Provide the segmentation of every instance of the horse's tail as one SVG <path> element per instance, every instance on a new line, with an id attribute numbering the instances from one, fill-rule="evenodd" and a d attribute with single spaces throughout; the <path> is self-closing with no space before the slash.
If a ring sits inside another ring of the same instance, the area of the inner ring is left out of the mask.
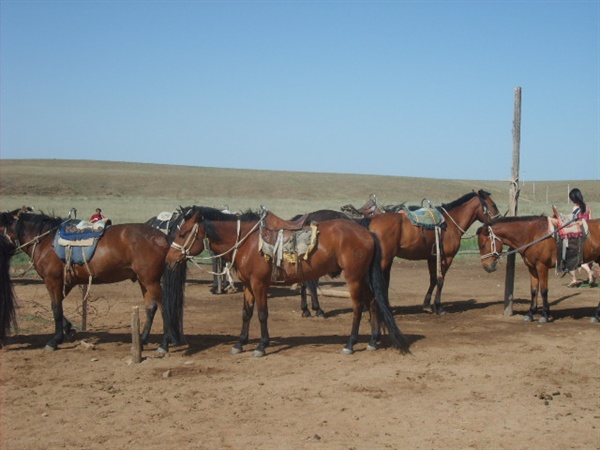
<path id="1" fill-rule="evenodd" d="M 10 260 L 14 253 L 14 247 L 8 238 L 4 234 L 0 234 L 0 347 L 6 338 L 11 330 L 17 332 L 16 307 L 16 298 L 10 276 L 9 272 L 10 266 Z"/>
<path id="2" fill-rule="evenodd" d="M 162 309 L 165 336 L 175 345 L 180 345 L 185 343 L 185 339 L 183 329 L 183 318 L 184 296 L 185 285 L 187 273 L 187 266 L 184 262 L 172 268 L 167 265 L 163 274 L 162 293 L 163 302 Z"/>
<path id="3" fill-rule="evenodd" d="M 371 233 L 375 243 L 375 253 L 371 263 L 369 274 L 369 281 L 377 304 L 379 317 L 387 329 L 394 346 L 400 349 L 402 353 L 410 353 L 409 349 L 409 345 L 404 336 L 401 332 L 396 322 L 389 302 L 388 289 L 384 274 L 381 267 L 382 254 L 381 245 L 378 238 L 375 234 Z"/>

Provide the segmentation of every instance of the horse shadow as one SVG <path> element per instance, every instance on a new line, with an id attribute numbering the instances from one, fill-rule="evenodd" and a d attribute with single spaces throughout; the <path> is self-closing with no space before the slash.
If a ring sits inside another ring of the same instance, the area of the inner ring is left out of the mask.
<path id="1" fill-rule="evenodd" d="M 337 335 L 315 335 L 309 336 L 271 337 L 271 342 L 267 352 L 268 355 L 277 354 L 295 348 L 309 347 L 314 348 L 329 346 L 338 346 L 341 348 L 345 346 L 347 342 L 347 336 Z M 193 356 L 209 349 L 227 345 L 232 346 L 237 340 L 237 336 L 229 335 L 195 335 L 191 336 L 187 336 L 187 347 L 183 352 L 185 356 Z M 368 334 L 361 334 L 359 341 L 355 349 L 356 353 L 365 351 L 369 338 Z M 409 346 L 425 338 L 425 335 L 415 334 L 405 334 L 404 336 Z M 259 343 L 260 339 L 250 339 L 248 344 L 246 344 L 244 353 L 252 352 Z M 391 348 L 387 335 L 383 335 L 381 342 L 381 348 Z"/>

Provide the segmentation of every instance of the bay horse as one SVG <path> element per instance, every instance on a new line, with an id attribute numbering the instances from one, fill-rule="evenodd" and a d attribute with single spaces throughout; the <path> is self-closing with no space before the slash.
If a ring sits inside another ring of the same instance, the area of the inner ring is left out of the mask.
<path id="1" fill-rule="evenodd" d="M 8 237 L 3 232 L 0 236 L 0 349 L 11 330 L 16 331 L 17 327 L 16 314 L 16 298 L 10 276 L 10 262 L 15 250 L 15 247 Z"/>
<path id="2" fill-rule="evenodd" d="M 548 300 L 549 284 L 549 270 L 557 265 L 557 244 L 554 231 L 550 226 L 548 216 L 522 216 L 495 219 L 485 224 L 477 230 L 478 240 L 482 266 L 489 273 L 496 270 L 498 261 L 508 253 L 503 253 L 503 245 L 512 248 L 511 252 L 520 254 L 529 272 L 531 301 L 529 311 L 524 317 L 525 321 L 530 322 L 534 320 L 534 316 L 538 311 L 538 293 L 542 296 L 543 306 L 539 322 L 544 323 L 551 320 L 550 309 Z M 600 264 L 600 219 L 587 220 L 588 234 L 583 247 L 583 263 L 595 261 Z M 593 321 L 600 321 L 600 304 L 599 302 Z"/>
<path id="3" fill-rule="evenodd" d="M 377 214 L 367 219 L 367 226 L 380 240 L 382 251 L 382 268 L 389 286 L 390 275 L 392 264 L 395 257 L 407 260 L 427 260 L 429 272 L 429 286 L 425 295 L 423 306 L 423 311 L 444 314 L 445 311 L 441 303 L 441 296 L 446 274 L 460 248 L 462 237 L 470 226 L 477 220 L 484 223 L 500 215 L 495 203 L 491 198 L 491 194 L 483 190 L 476 192 L 467 193 L 456 200 L 437 208 L 445 219 L 445 227 L 441 229 L 440 248 L 440 270 L 438 271 L 437 263 L 435 230 L 427 230 L 413 224 L 404 210 L 394 213 L 390 212 Z M 431 305 L 432 293 L 437 287 L 434 303 Z"/>
<path id="4" fill-rule="evenodd" d="M 308 307 L 308 294 L 311 298 L 311 307 L 317 317 L 325 317 L 325 313 L 321 307 L 318 298 L 318 291 L 319 279 L 309 280 L 302 282 L 300 288 L 302 317 L 311 317 L 311 313 Z M 345 213 L 333 210 L 319 210 L 307 214 L 306 219 L 306 224 L 315 223 L 319 223 L 328 220 L 336 219 L 353 220 Z M 294 221 L 299 219 L 303 215 L 297 215 L 290 220 Z"/>
<path id="5" fill-rule="evenodd" d="M 238 216 L 231 216 L 213 208 L 194 206 L 188 214 L 166 257 L 167 264 L 173 266 L 184 263 L 186 259 L 202 252 L 206 246 L 231 263 L 244 287 L 244 296 L 241 334 L 231 350 L 233 354 L 242 352 L 249 339 L 249 326 L 256 302 L 261 332 L 261 339 L 253 354 L 257 357 L 264 356 L 269 343 L 267 290 L 273 282 L 274 265 L 273 258 L 267 259 L 261 251 L 261 226 L 275 232 L 287 227 L 290 223 L 265 210 L 260 214 L 249 211 Z M 342 352 L 351 355 L 358 340 L 359 325 L 364 306 L 368 306 L 371 314 L 371 335 L 368 350 L 376 350 L 382 322 L 387 329 L 393 345 L 403 352 L 408 352 L 408 345 L 397 325 L 390 308 L 380 262 L 380 250 L 377 239 L 365 228 L 348 220 L 331 220 L 318 224 L 318 237 L 315 246 L 305 259 L 299 256 L 296 265 L 283 258 L 282 267 L 278 272 L 284 284 L 292 284 L 318 278 L 326 274 L 335 277 L 342 273 L 348 285 L 352 301 L 353 317 L 351 334 Z M 295 229 L 300 226 L 294 222 Z"/>
<path id="6" fill-rule="evenodd" d="M 42 214 L 23 213 L 16 216 L 10 213 L 0 213 L 0 225 L 16 247 L 28 255 L 35 269 L 44 282 L 50 296 L 55 328 L 54 334 L 46 345 L 46 350 L 56 350 L 63 341 L 65 335 L 71 335 L 74 331 L 71 324 L 63 315 L 63 300 L 76 285 L 113 283 L 126 280 L 137 281 L 141 289 L 145 303 L 146 321 L 141 337 L 142 344 L 148 343 L 153 320 L 158 307 L 163 304 L 163 294 L 161 284 L 161 277 L 170 273 L 165 264 L 165 257 L 169 249 L 169 242 L 163 233 L 147 225 L 139 223 L 112 225 L 106 228 L 104 234 L 98 241 L 94 256 L 85 264 L 73 264 L 69 266 L 58 256 L 53 247 L 53 241 L 58 229 L 66 221 L 61 218 Z M 167 308 L 162 308 L 163 315 L 164 335 L 159 351 L 167 351 L 169 343 L 178 344 L 182 338 L 181 326 L 178 322 L 172 323 L 170 312 Z M 184 295 L 170 287 L 165 290 L 165 295 Z M 172 276 L 176 282 L 171 284 L 178 286 L 179 277 Z"/>

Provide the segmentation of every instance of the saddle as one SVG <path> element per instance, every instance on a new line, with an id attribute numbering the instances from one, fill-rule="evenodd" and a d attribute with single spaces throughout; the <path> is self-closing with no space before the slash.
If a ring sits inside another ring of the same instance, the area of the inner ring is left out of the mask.
<path id="1" fill-rule="evenodd" d="M 308 213 L 294 220 L 286 220 L 279 217 L 273 213 L 269 211 L 263 219 L 263 224 L 260 225 L 272 230 L 284 230 L 288 231 L 301 230 L 307 222 Z"/>
<path id="2" fill-rule="evenodd" d="M 157 215 L 155 221 L 150 225 L 155 228 L 156 228 L 168 236 L 170 234 L 173 228 L 178 222 L 179 217 L 179 213 L 175 211 L 176 212 L 162 212 Z"/>
<path id="3" fill-rule="evenodd" d="M 380 207 L 377 202 L 377 198 L 375 194 L 371 194 L 368 201 L 360 208 L 356 208 L 350 204 L 342 206 L 341 209 L 343 212 L 347 212 L 356 217 L 363 218 L 369 218 L 386 212 L 384 208 Z"/>
<path id="4" fill-rule="evenodd" d="M 108 219 L 93 223 L 86 221 L 74 219 L 70 219 L 63 223 L 56 232 L 53 244 L 53 248 L 60 259 L 68 263 L 83 264 L 89 262 L 93 256 L 98 242 L 106 230 L 113 223 Z"/>
<path id="5" fill-rule="evenodd" d="M 284 262 L 290 263 L 286 266 L 289 270 L 290 265 L 298 269 L 297 263 L 300 257 L 306 260 L 317 244 L 318 225 L 312 222 L 309 226 L 305 226 L 307 218 L 307 214 L 296 220 L 290 221 L 285 220 L 270 212 L 268 212 L 261 222 L 259 233 L 259 248 L 267 260 L 273 260 L 272 281 L 284 281 L 286 272 L 284 268 Z"/>

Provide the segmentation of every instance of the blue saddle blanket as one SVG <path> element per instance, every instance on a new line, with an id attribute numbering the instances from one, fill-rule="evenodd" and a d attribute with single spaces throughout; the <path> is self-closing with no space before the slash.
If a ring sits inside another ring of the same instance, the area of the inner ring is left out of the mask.
<path id="1" fill-rule="evenodd" d="M 75 219 L 71 219 L 63 223 L 55 235 L 53 243 L 53 248 L 60 259 L 69 263 L 82 264 L 90 261 L 94 254 L 98 241 L 102 236 L 109 224 L 98 222 L 92 224 L 88 222 Z"/>
<path id="2" fill-rule="evenodd" d="M 413 225 L 421 227 L 427 229 L 433 229 L 437 227 L 441 227 L 445 226 L 445 220 L 442 214 L 438 209 L 434 208 L 422 208 L 412 211 L 407 208 L 403 208 L 410 220 Z"/>

